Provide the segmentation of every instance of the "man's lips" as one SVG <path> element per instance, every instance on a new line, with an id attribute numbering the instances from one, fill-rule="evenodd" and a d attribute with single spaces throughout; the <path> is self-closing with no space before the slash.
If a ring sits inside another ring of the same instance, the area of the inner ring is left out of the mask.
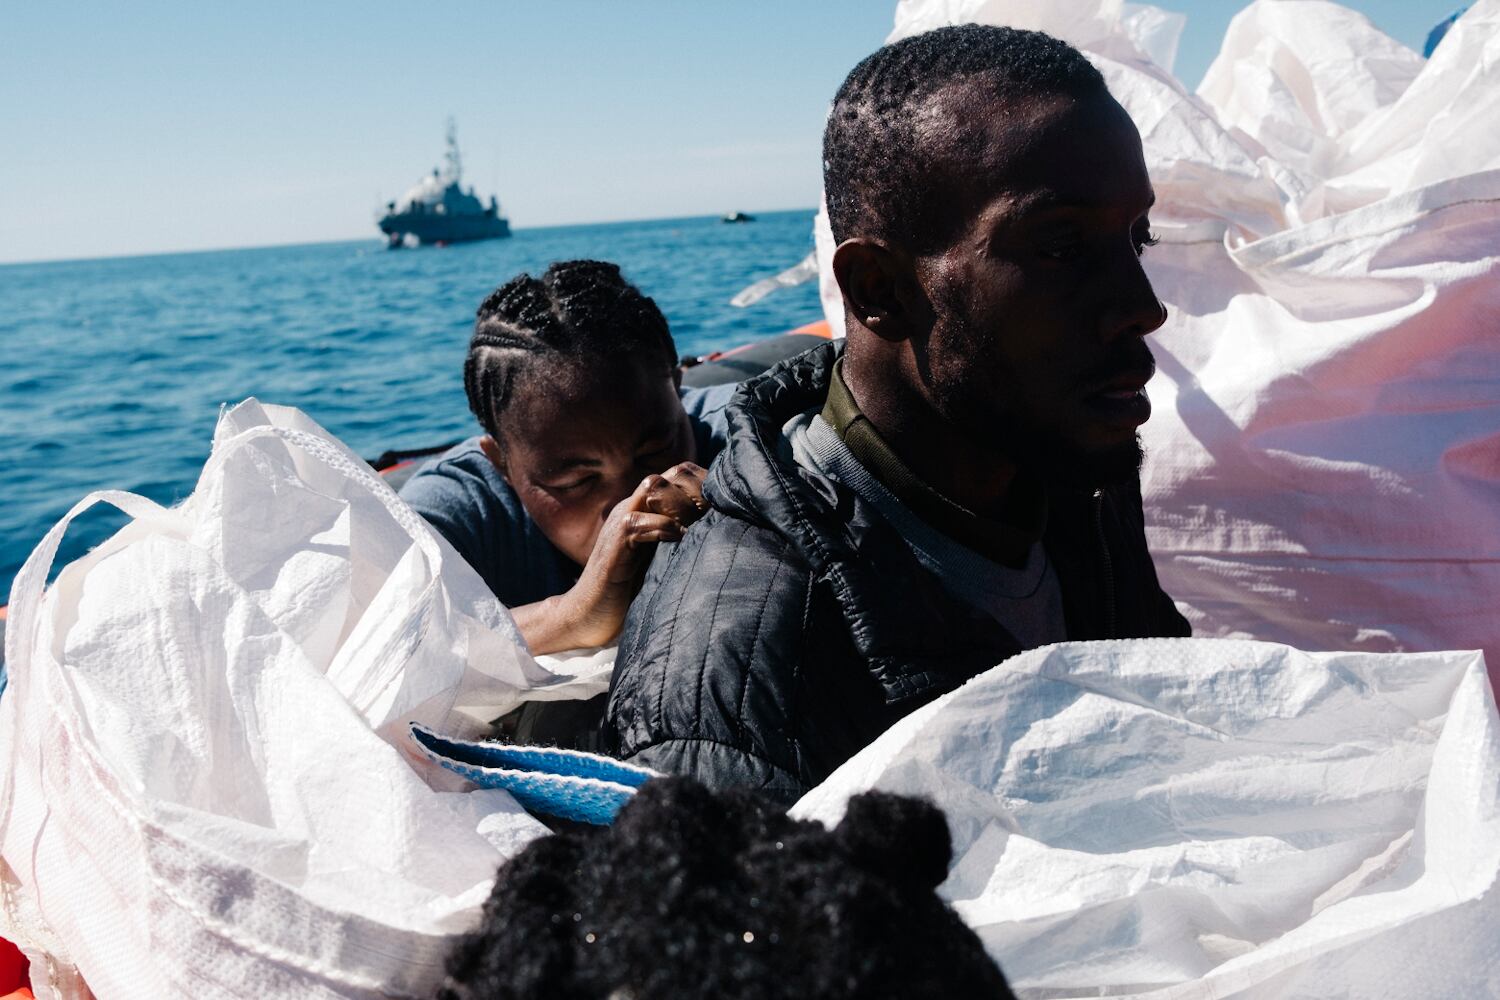
<path id="1" fill-rule="evenodd" d="M 1144 424 L 1151 416 L 1151 403 L 1144 388 L 1154 372 L 1150 370 L 1135 370 L 1120 374 L 1107 380 L 1086 397 L 1086 403 L 1096 412 L 1111 423 L 1134 427 Z"/>
<path id="2" fill-rule="evenodd" d="M 1154 374 L 1154 366 L 1150 367 L 1133 369 L 1119 373 L 1099 383 L 1093 394 L 1108 396 L 1128 396 L 1143 392 L 1146 385 Z"/>

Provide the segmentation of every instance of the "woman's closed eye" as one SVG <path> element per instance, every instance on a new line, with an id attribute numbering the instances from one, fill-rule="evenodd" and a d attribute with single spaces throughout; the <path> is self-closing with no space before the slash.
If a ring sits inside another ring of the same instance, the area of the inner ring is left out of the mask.
<path id="1" fill-rule="evenodd" d="M 636 463 L 642 465 L 651 465 L 659 461 L 664 462 L 674 448 L 675 442 L 671 440 L 647 442 L 636 451 Z M 653 471 L 659 472 L 664 470 L 657 469 Z"/>
<path id="2" fill-rule="evenodd" d="M 583 476 L 571 478 L 558 482 L 546 482 L 539 484 L 547 491 L 555 494 L 570 495 L 580 493 L 597 481 L 599 477 L 591 473 Z"/>

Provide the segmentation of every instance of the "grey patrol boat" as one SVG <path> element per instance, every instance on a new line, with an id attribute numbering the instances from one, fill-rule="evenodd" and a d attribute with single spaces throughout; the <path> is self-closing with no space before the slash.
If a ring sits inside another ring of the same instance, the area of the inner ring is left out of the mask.
<path id="1" fill-rule="evenodd" d="M 387 236 L 389 248 L 396 249 L 414 242 L 426 245 L 444 245 L 450 243 L 509 237 L 510 227 L 493 194 L 486 205 L 475 195 L 471 186 L 466 192 L 461 186 L 462 169 L 454 122 L 450 118 L 447 125 L 445 166 L 442 170 L 436 169 L 397 201 L 387 202 L 385 214 L 378 221 L 379 228 Z"/>

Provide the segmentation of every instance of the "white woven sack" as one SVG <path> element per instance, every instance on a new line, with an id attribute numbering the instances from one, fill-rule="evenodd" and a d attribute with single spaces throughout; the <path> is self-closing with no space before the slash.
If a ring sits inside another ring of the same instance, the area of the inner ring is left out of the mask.
<path id="1" fill-rule="evenodd" d="M 1158 640 L 1064 643 L 1023 653 L 902 720 L 801 800 L 792 813 L 834 825 L 850 796 L 870 788 L 927 797 L 945 810 L 954 840 L 954 862 L 940 892 L 979 935 L 1022 1000 L 1107 997 L 1141 1000 L 1328 1000 L 1332 998 L 1490 1000 L 1500 994 L 1500 725 L 1480 654 L 1303 653 L 1284 646 L 1236 640 Z"/>
<path id="2" fill-rule="evenodd" d="M 500 790 L 460 794 L 432 767 L 425 782 L 401 748 L 409 720 L 457 735 L 515 704 L 522 690 L 571 682 L 540 669 L 525 652 L 509 617 L 474 574 L 359 459 L 299 413 L 247 402 L 221 419 L 212 455 L 191 498 L 172 510 L 125 493 L 100 493 L 83 500 L 40 543 L 14 582 L 5 644 L 10 683 L 0 702 L 0 751 L 5 783 L 0 829 L 0 932 L 30 956 L 37 996 L 245 998 L 428 996 L 437 986 L 449 937 L 474 923 L 500 861 L 544 830 Z M 99 501 L 115 505 L 135 520 L 42 589 L 67 522 Z"/>
<path id="3" fill-rule="evenodd" d="M 1364 17 L 1330 3 L 1257 3 L 1237 17 L 1200 91 L 1214 119 L 1186 100 L 1168 106 L 1163 87 L 1132 66 L 1110 76 L 1131 109 L 1149 108 L 1147 149 L 1168 223 L 1146 266 L 1174 316 L 1153 341 L 1161 375 L 1150 387 L 1156 413 L 1143 430 L 1148 458 L 1143 489 L 1148 537 L 1163 586 L 1182 605 L 1198 635 L 1249 636 L 1314 649 L 1415 650 L 1484 649 L 1494 679 L 1500 668 L 1500 212 L 1500 0 L 1483 0 L 1462 16 L 1428 62 L 1382 35 Z M 1211 182 L 1207 158 L 1168 139 L 1189 134 L 1189 127 L 1244 149 L 1234 177 Z"/>

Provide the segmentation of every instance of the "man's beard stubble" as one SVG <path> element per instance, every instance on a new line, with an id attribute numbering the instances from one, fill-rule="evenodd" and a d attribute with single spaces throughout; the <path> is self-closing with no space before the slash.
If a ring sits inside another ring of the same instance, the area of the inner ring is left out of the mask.
<path id="1" fill-rule="evenodd" d="M 931 368 L 931 392 L 933 401 L 955 430 L 970 437 L 985 450 L 1056 487 L 1073 490 L 1097 489 L 1137 481 L 1145 455 L 1139 433 L 1123 443 L 1103 449 L 1083 448 L 1066 439 L 1055 426 L 1009 408 L 1001 401 L 977 395 L 964 377 L 956 377 L 953 371 Z M 1080 384 L 1087 385 L 1130 371 L 1154 372 L 1154 359 L 1142 340 L 1127 343 L 1107 361 L 1079 378 Z M 984 346 L 973 338 L 973 328 L 966 323 L 962 332 L 970 350 L 983 350 Z"/>
<path id="2" fill-rule="evenodd" d="M 1037 476 L 1048 485 L 1071 490 L 1089 490 L 1130 483 L 1138 478 L 1144 457 L 1142 443 L 1138 433 L 1128 441 L 1106 449 L 1088 449 L 1080 448 L 1042 429 L 1037 429 L 1030 435 L 1006 435 L 993 441 L 992 445 L 997 452 L 1020 468 Z"/>

